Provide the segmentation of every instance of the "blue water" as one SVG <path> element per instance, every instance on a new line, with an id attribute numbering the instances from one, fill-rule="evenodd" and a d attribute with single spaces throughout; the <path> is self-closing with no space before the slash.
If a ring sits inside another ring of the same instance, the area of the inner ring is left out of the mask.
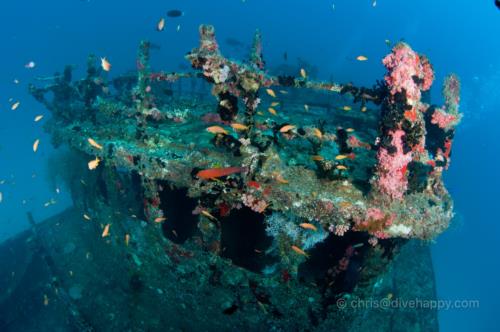
<path id="1" fill-rule="evenodd" d="M 283 55 L 286 51 L 290 62 L 301 57 L 318 68 L 319 78 L 370 86 L 385 73 L 379 60 L 389 51 L 383 40 L 397 41 L 403 39 L 419 52 L 428 55 L 435 69 L 437 79 L 432 90 L 433 103 L 441 103 L 440 87 L 444 76 L 450 72 L 458 72 L 463 84 L 462 111 L 466 114 L 456 136 L 451 167 L 446 176 L 446 183 L 455 200 L 457 217 L 450 229 L 436 240 L 433 249 L 438 294 L 441 299 L 480 301 L 480 309 L 440 310 L 441 331 L 493 331 L 497 324 L 495 315 L 498 311 L 500 256 L 496 244 L 500 231 L 498 200 L 500 196 L 500 178 L 498 174 L 500 131 L 500 10 L 493 5 L 493 0 L 417 1 L 379 0 L 374 8 L 371 0 L 287 0 L 219 0 L 215 1 L 103 0 L 1 0 L 0 5 L 0 34 L 2 43 L 0 69 L 0 177 L 3 200 L 0 204 L 0 241 L 27 227 L 26 211 L 33 211 L 37 220 L 56 214 L 72 203 L 60 180 L 51 178 L 47 163 L 52 151 L 50 139 L 42 130 L 43 120 L 39 123 L 32 122 L 35 115 L 49 113 L 27 94 L 27 84 L 37 76 L 51 75 L 67 64 L 78 64 L 75 76 L 81 75 L 88 53 L 106 57 L 113 63 L 113 72 L 120 73 L 134 69 L 137 46 L 141 39 L 148 39 L 161 47 L 153 56 L 153 67 L 176 71 L 186 52 L 198 45 L 198 25 L 204 23 L 215 24 L 223 53 L 240 58 L 246 51 L 232 48 L 222 42 L 227 38 L 234 38 L 248 45 L 256 28 L 261 29 L 264 39 L 264 56 L 269 67 L 283 63 Z M 168 9 L 183 9 L 185 16 L 175 19 L 167 19 L 165 31 L 159 33 L 154 30 L 157 21 Z M 362 64 L 352 60 L 359 54 L 366 55 L 370 60 Z M 17 111 L 10 110 L 10 99 L 22 101 Z M 39 151 L 35 154 L 32 150 L 33 140 L 41 139 Z M 28 61 L 36 61 L 35 69 L 23 68 Z M 47 207 L 43 205 L 52 199 L 58 202 Z"/>

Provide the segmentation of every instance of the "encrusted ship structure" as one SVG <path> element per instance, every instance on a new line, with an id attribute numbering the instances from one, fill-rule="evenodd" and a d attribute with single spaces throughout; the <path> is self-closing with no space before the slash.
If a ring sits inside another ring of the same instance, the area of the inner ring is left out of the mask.
<path id="1" fill-rule="evenodd" d="M 356 331 L 372 330 L 437 331 L 436 311 L 342 307 L 342 301 L 411 298 L 435 299 L 433 275 L 428 248 L 417 240 L 431 240 L 446 229 L 453 216 L 453 202 L 443 184 L 442 175 L 449 165 L 454 131 L 461 118 L 458 108 L 460 84 L 455 74 L 445 79 L 443 106 L 430 105 L 428 92 L 435 77 L 429 60 L 401 42 L 382 60 L 388 73 L 371 88 L 311 80 L 303 69 L 294 76 L 270 76 L 265 69 L 260 35 L 257 31 L 249 61 L 236 62 L 221 55 L 213 26 L 200 26 L 200 45 L 185 56 L 194 70 L 183 73 L 155 72 L 150 66 L 150 43 L 140 43 L 136 72 L 110 78 L 96 57 L 89 56 L 86 78 L 74 81 L 70 65 L 46 86 L 30 86 L 30 93 L 53 114 L 46 127 L 56 147 L 67 146 L 51 166 L 64 178 L 72 194 L 74 208 L 56 219 L 35 225 L 28 235 L 36 252 L 43 252 L 47 281 L 43 294 L 57 304 L 71 308 L 66 323 L 84 330 L 149 331 L 231 330 Z M 60 269 L 73 271 L 71 278 Z"/>

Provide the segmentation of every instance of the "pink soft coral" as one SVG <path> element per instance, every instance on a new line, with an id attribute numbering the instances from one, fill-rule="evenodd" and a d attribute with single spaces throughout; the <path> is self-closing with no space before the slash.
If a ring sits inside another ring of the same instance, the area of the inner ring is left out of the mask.
<path id="1" fill-rule="evenodd" d="M 408 104 L 415 107 L 416 102 L 420 100 L 421 92 L 429 89 L 434 79 L 434 74 L 431 65 L 426 57 L 420 56 L 416 53 L 406 43 L 399 43 L 393 48 L 392 53 L 388 55 L 382 60 L 389 73 L 384 77 L 386 82 L 392 95 L 398 93 L 405 92 Z"/>
<path id="2" fill-rule="evenodd" d="M 434 124 L 438 125 L 441 129 L 447 129 L 454 126 L 456 121 L 457 121 L 457 117 L 454 115 L 447 113 L 441 109 L 437 108 L 432 115 L 431 123 Z"/>
<path id="3" fill-rule="evenodd" d="M 380 191 L 395 199 L 401 199 L 407 188 L 406 170 L 408 165 L 412 159 L 412 153 L 411 151 L 405 154 L 403 150 L 403 143 L 402 138 L 406 133 L 402 130 L 399 129 L 394 131 L 390 131 L 388 135 L 392 137 L 391 145 L 395 147 L 396 151 L 392 154 L 384 147 L 380 148 L 377 158 L 378 158 L 378 167 L 377 171 L 378 175 L 378 179 L 376 183 Z"/>

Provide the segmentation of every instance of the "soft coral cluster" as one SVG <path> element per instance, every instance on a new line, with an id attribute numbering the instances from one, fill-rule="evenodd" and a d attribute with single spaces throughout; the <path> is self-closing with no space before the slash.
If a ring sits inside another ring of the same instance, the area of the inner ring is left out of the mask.
<path id="1" fill-rule="evenodd" d="M 390 131 L 388 136 L 391 136 L 391 142 L 394 152 L 390 153 L 388 149 L 384 147 L 380 148 L 377 158 L 378 160 L 378 167 L 377 171 L 378 177 L 376 184 L 380 191 L 395 199 L 401 199 L 407 188 L 407 183 L 408 183 L 406 175 L 407 168 L 412 159 L 412 152 L 404 153 L 403 144 L 403 137 L 405 134 L 404 130 L 398 129 L 399 130 Z"/>
<path id="2" fill-rule="evenodd" d="M 454 127 L 458 119 L 457 115 L 450 114 L 439 108 L 436 108 L 432 115 L 431 122 L 431 123 L 436 125 L 440 127 L 441 129 L 448 130 L 453 127 Z"/>
<path id="3" fill-rule="evenodd" d="M 404 43 L 399 43 L 393 48 L 392 53 L 388 55 L 383 59 L 383 63 L 388 70 L 388 74 L 384 77 L 389 89 L 391 95 L 404 92 L 406 96 L 407 102 L 410 106 L 415 107 L 421 96 L 421 91 L 425 91 L 429 89 L 434 79 L 434 75 L 432 67 L 426 57 L 419 55 L 410 48 L 410 46 Z"/>

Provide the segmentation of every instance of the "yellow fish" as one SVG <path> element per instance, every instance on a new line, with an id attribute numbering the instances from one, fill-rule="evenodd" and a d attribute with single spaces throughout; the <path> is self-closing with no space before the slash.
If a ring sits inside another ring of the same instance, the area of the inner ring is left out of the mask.
<path id="1" fill-rule="evenodd" d="M 285 133 L 296 128 L 294 125 L 286 125 L 284 126 L 280 129 L 281 134 L 282 133 Z"/>
<path id="2" fill-rule="evenodd" d="M 93 170 L 97 168 L 100 162 L 100 160 L 97 156 L 96 159 L 92 160 L 88 162 L 88 166 L 89 170 Z"/>
<path id="3" fill-rule="evenodd" d="M 281 103 L 279 102 L 272 102 L 271 105 L 271 107 L 275 107 L 279 105 Z"/>
<path id="4" fill-rule="evenodd" d="M 349 169 L 345 166 L 343 165 L 339 165 L 335 167 L 339 170 L 345 170 Z"/>
<path id="5" fill-rule="evenodd" d="M 302 223 L 300 224 L 299 225 L 299 226 L 305 229 L 316 231 L 317 231 L 317 227 L 314 225 L 310 223 Z"/>
<path id="6" fill-rule="evenodd" d="M 282 184 L 288 184 L 289 182 L 289 181 L 283 178 L 281 174 L 277 174 L 276 178 L 277 182 L 281 183 Z"/>
<path id="7" fill-rule="evenodd" d="M 233 123 L 232 125 L 231 123 L 231 127 L 236 130 L 243 131 L 244 131 L 249 129 L 248 126 L 238 123 Z"/>
<path id="8" fill-rule="evenodd" d="M 225 129 L 219 126 L 211 126 L 206 129 L 207 131 L 213 134 L 223 134 L 227 135 L 228 133 Z"/>
<path id="9" fill-rule="evenodd" d="M 35 117 L 34 120 L 36 122 L 40 121 L 44 116 L 43 115 L 39 115 Z"/>
<path id="10" fill-rule="evenodd" d="M 319 129 L 315 128 L 313 128 L 313 135 L 320 139 L 322 139 L 322 133 Z"/>
<path id="11" fill-rule="evenodd" d="M 33 151 L 36 153 L 37 152 L 40 140 L 38 139 L 36 139 L 33 144 Z"/>
<path id="12" fill-rule="evenodd" d="M 277 112 L 274 108 L 270 107 L 269 109 L 268 107 L 268 112 L 275 116 L 277 115 Z"/>
<path id="13" fill-rule="evenodd" d="M 271 89 L 266 89 L 267 94 L 272 97 L 275 98 L 276 98 L 276 96 L 275 92 Z"/>
<path id="14" fill-rule="evenodd" d="M 365 56 L 361 55 L 357 57 L 356 60 L 361 61 L 366 61 L 369 59 Z"/>
<path id="15" fill-rule="evenodd" d="M 347 158 L 349 156 L 343 155 L 338 155 L 334 158 L 337 160 L 343 160 Z"/>
<path id="16" fill-rule="evenodd" d="M 102 236 L 103 238 L 109 236 L 110 224 L 107 224 L 104 228 L 103 233 L 102 231 Z"/>
<path id="17" fill-rule="evenodd" d="M 202 210 L 201 213 L 203 215 L 208 218 L 213 220 L 217 220 L 217 218 L 216 218 L 211 214 L 207 211 L 206 210 Z"/>
<path id="18" fill-rule="evenodd" d="M 20 106 L 20 102 L 18 101 L 16 102 L 13 104 L 12 103 L 11 110 L 15 111 L 13 110 L 15 110 Z"/>
<path id="19" fill-rule="evenodd" d="M 101 66 L 104 71 L 109 72 L 111 69 L 111 65 L 109 61 L 104 57 L 102 58 L 101 59 Z"/>
<path id="20" fill-rule="evenodd" d="M 300 73 L 301 77 L 305 79 L 307 77 L 307 73 L 306 73 L 305 69 L 302 68 L 300 71 Z"/>
<path id="21" fill-rule="evenodd" d="M 352 107 L 350 106 L 344 106 L 343 105 L 342 110 L 347 111 L 353 110 L 352 109 Z"/>
<path id="22" fill-rule="evenodd" d="M 297 246 L 293 245 L 292 244 L 291 249 L 297 253 L 306 257 L 308 257 L 307 253 L 302 249 Z"/>
<path id="23" fill-rule="evenodd" d="M 349 133 L 356 131 L 352 128 L 348 128 L 345 130 Z"/>
<path id="24" fill-rule="evenodd" d="M 158 217 L 154 219 L 155 224 L 156 223 L 160 223 L 166 220 L 168 218 L 164 217 Z"/>
<path id="25" fill-rule="evenodd" d="M 161 18 L 157 24 L 157 31 L 161 32 L 162 31 L 164 30 L 165 24 L 165 19 L 163 18 Z"/>
<path id="26" fill-rule="evenodd" d="M 103 147 L 96 142 L 96 141 L 91 138 L 88 138 L 88 143 L 92 146 L 100 150 L 104 149 L 103 148 Z"/>

